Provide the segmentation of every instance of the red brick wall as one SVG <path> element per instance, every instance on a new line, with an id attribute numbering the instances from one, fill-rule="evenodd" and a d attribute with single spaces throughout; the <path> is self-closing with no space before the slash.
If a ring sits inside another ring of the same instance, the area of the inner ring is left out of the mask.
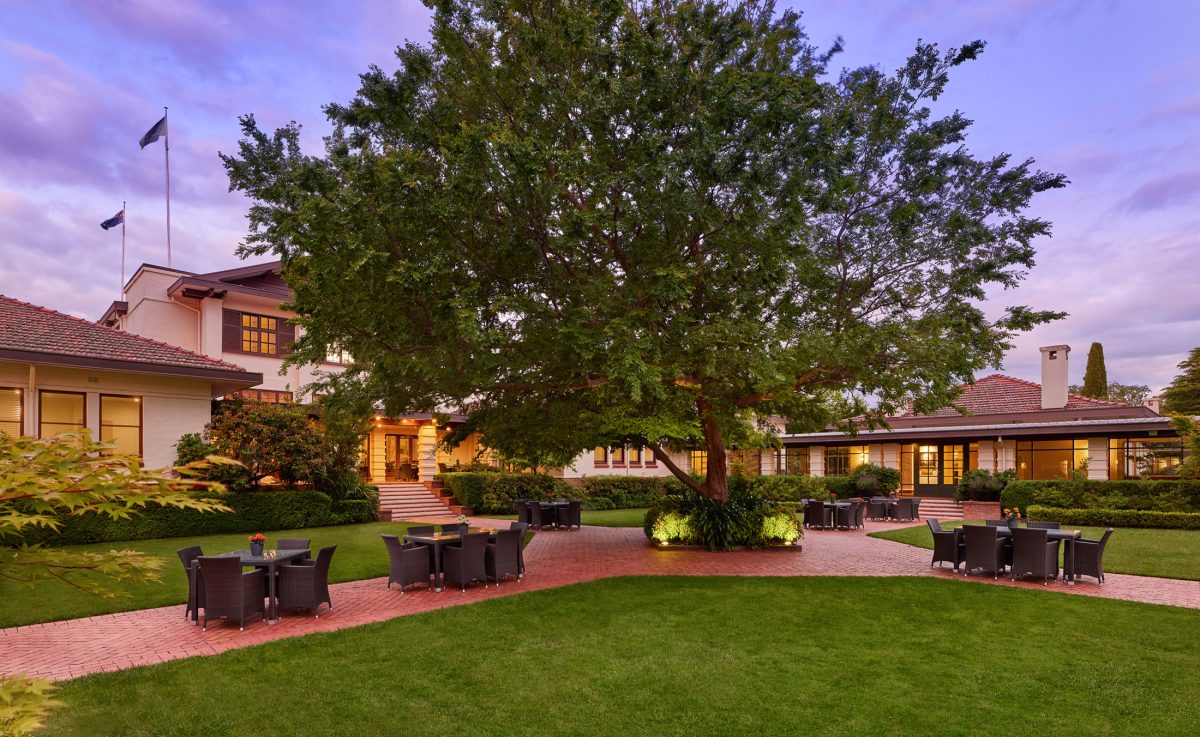
<path id="1" fill-rule="evenodd" d="M 1001 518 L 1001 510 L 999 502 L 964 501 L 962 504 L 963 508 L 962 513 L 963 519 L 972 520 L 997 519 Z"/>

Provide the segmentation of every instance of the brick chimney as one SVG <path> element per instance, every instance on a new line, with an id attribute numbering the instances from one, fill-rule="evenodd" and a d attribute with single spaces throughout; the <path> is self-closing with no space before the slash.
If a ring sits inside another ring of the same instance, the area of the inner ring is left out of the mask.
<path id="1" fill-rule="evenodd" d="M 1068 356 L 1070 349 L 1068 344 L 1040 347 L 1041 357 L 1041 384 L 1042 394 L 1041 403 L 1042 409 L 1060 409 L 1066 406 L 1068 398 Z"/>

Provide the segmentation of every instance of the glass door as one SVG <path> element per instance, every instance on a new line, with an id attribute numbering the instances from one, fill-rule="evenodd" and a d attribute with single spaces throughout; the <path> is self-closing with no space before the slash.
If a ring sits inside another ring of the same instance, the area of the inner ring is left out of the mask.
<path id="1" fill-rule="evenodd" d="M 963 474 L 968 470 L 968 458 L 966 446 L 959 444 L 947 445 L 916 445 L 913 451 L 914 461 L 914 493 L 918 496 L 952 497 Z"/>
<path id="2" fill-rule="evenodd" d="M 416 457 L 417 437 L 412 435 L 386 434 L 384 439 L 385 463 L 385 480 L 392 481 L 414 481 L 418 479 Z"/>

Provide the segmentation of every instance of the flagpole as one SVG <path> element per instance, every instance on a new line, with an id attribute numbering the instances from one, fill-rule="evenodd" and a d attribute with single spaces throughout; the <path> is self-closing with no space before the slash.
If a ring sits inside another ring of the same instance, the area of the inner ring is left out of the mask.
<path id="1" fill-rule="evenodd" d="M 126 295 L 124 290 L 125 282 L 125 256 L 126 248 L 125 244 L 127 215 L 126 210 L 126 202 L 123 200 L 122 211 L 122 234 L 121 257 L 121 281 L 120 294 L 123 301 Z"/>
<path id="2" fill-rule="evenodd" d="M 164 105 L 164 119 L 166 122 L 164 134 L 164 146 L 166 177 L 166 212 L 167 234 L 167 267 L 171 268 L 171 233 L 170 210 L 170 186 L 169 163 L 169 131 L 168 108 Z"/>

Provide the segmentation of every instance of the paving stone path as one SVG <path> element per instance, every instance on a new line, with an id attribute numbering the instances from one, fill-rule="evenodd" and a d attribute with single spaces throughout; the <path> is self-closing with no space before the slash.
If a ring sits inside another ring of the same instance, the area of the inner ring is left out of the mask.
<path id="1" fill-rule="evenodd" d="M 0 675 L 21 673 L 58 680 L 200 655 L 210 655 L 241 647 L 311 633 L 332 631 L 420 612 L 604 578 L 631 575 L 840 576 L 932 576 L 961 581 L 965 578 L 948 568 L 929 567 L 930 551 L 868 536 L 863 532 L 807 531 L 801 552 L 789 550 L 750 551 L 716 554 L 696 550 L 658 551 L 648 546 L 640 528 L 585 527 L 576 531 L 549 531 L 536 534 L 526 549 L 527 574 L 523 581 L 437 593 L 427 589 L 387 590 L 385 577 L 332 585 L 333 609 L 317 618 L 297 612 L 285 616 L 275 625 L 255 621 L 242 631 L 232 624 L 211 624 L 206 632 L 185 622 L 182 605 L 0 629 Z M 971 581 L 1200 609 L 1200 582 L 1114 574 L 1108 574 L 1102 587 L 1090 579 L 1072 586 L 1057 581 L 1049 586 L 970 576 Z M 870 522 L 867 531 L 897 528 L 894 524 Z"/>

